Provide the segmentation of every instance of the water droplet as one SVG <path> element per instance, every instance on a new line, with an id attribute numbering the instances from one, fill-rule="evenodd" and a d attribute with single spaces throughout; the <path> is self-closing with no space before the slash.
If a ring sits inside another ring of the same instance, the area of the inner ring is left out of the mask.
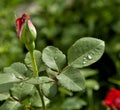
<path id="1" fill-rule="evenodd" d="M 83 64 L 86 64 L 86 61 L 83 61 Z"/>
<path id="2" fill-rule="evenodd" d="M 88 55 L 87 57 L 89 60 L 93 59 L 92 55 Z"/>
<path id="3" fill-rule="evenodd" d="M 83 59 L 83 64 L 86 64 L 87 58 L 85 56 Z"/>

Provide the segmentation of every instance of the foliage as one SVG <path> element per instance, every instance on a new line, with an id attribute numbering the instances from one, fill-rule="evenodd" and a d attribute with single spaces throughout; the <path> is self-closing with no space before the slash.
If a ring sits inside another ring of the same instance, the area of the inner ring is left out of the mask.
<path id="1" fill-rule="evenodd" d="M 84 38 L 80 39 L 73 44 L 68 51 L 67 57 L 57 48 L 53 46 L 49 46 L 44 49 L 42 53 L 40 51 L 36 50 L 33 52 L 35 56 L 35 57 L 33 57 L 31 51 L 26 55 L 25 60 L 25 64 L 17 62 L 18 63 L 14 63 L 10 66 L 4 68 L 3 73 L 1 73 L 0 82 L 1 101 L 6 100 L 4 104 L 0 107 L 1 110 L 4 109 L 8 110 L 9 109 L 13 110 L 18 109 L 19 109 L 23 110 L 40 108 L 42 106 L 43 106 L 43 110 L 45 110 L 44 107 L 43 102 L 44 102 L 46 106 L 49 102 L 49 99 L 52 99 L 57 93 L 58 87 L 60 86 L 70 91 L 76 92 L 85 90 L 85 80 L 79 69 L 87 66 L 90 65 L 98 60 L 102 55 L 103 54 L 105 45 L 103 41 L 98 39 L 87 37 L 89 38 Z M 79 107 L 77 108 L 82 108 L 82 106 L 87 104 L 82 100 L 72 98 L 71 101 L 78 100 L 81 105 L 72 106 L 74 108 Z M 38 76 L 34 76 L 35 73 L 34 68 L 38 67 L 38 71 L 41 66 L 44 67 L 45 65 L 45 68 L 41 71 L 39 71 L 39 75 Z M 67 101 L 63 103 L 63 109 L 69 109 L 69 106 L 68 108 L 64 108 L 65 105 L 70 103 L 70 100 Z M 41 72 L 43 72 L 43 70 L 45 75 L 45 73 L 48 75 L 41 76 Z M 34 58 L 35 58 L 36 63 L 36 67 L 33 66 L 34 62 Z M 86 63 L 84 63 L 84 57 L 86 58 L 87 57 L 89 59 L 86 59 Z M 91 53 L 92 55 L 92 59 L 90 56 L 90 58 L 87 56 Z M 77 50 L 75 49 L 79 49 L 74 55 L 73 52 Z M 66 57 L 67 59 L 68 62 L 66 62 Z M 41 95 L 43 94 L 44 96 Z"/>
<path id="2" fill-rule="evenodd" d="M 77 40 L 85 36 L 92 36 L 104 40 L 106 43 L 106 47 L 105 52 L 101 59 L 96 63 L 89 66 L 89 68 L 80 69 L 81 73 L 86 77 L 86 83 L 88 80 L 88 87 L 90 86 L 94 95 L 93 98 L 94 106 L 92 110 L 97 109 L 95 110 L 105 109 L 101 107 L 101 101 L 104 97 L 107 91 L 111 86 L 115 86 L 119 88 L 119 83 L 116 82 L 119 80 L 120 72 L 120 42 L 120 36 L 119 38 L 120 32 L 119 28 L 120 26 L 120 4 L 119 0 L 34 0 L 36 1 L 30 0 L 23 1 L 19 0 L 10 0 L 12 1 L 4 0 L 0 0 L 0 7 L 1 10 L 0 15 L 0 33 L 1 37 L 0 44 L 0 65 L 1 73 L 3 73 L 2 70 L 3 67 L 8 66 L 13 62 L 19 61 L 23 62 L 24 55 L 26 54 L 26 50 L 22 44 L 18 40 L 16 37 L 15 23 L 15 19 L 14 15 L 19 16 L 25 11 L 29 13 L 32 17 L 32 20 L 37 28 L 38 36 L 36 42 L 36 49 L 42 51 L 48 45 L 52 45 L 58 48 L 67 56 L 67 51 L 72 44 Z M 66 91 L 59 89 L 58 95 L 57 96 L 59 100 L 55 99 L 51 102 L 51 106 L 50 106 L 52 110 L 57 106 L 61 107 L 61 106 L 66 98 L 71 96 L 71 92 Z M 88 89 L 81 95 L 76 93 L 72 94 L 79 98 L 83 98 L 87 103 L 86 108 L 82 108 L 87 110 L 90 108 L 90 104 L 88 99 L 86 94 L 90 91 Z M 45 65 L 41 66 L 43 67 L 39 67 L 39 73 L 40 71 L 42 76 L 44 73 Z M 4 99 L 10 95 L 6 93 L 4 94 L 0 94 L 0 97 Z M 48 75 L 52 78 L 52 74 L 56 74 L 56 70 L 54 73 L 51 69 L 47 69 L 51 74 Z M 28 71 L 26 73 L 27 77 L 31 77 L 33 73 Z M 7 84 L 3 84 L 5 85 L 1 88 L 7 88 Z M 30 64 L 27 68 L 32 69 Z M 24 65 L 29 65 L 29 61 L 27 63 Z M 12 87 L 13 83 L 8 86 Z M 95 86 L 98 89 L 94 89 Z M 14 103 L 10 101 L 9 103 Z M 40 55 L 38 58 L 39 59 Z M 105 91 L 103 92 L 100 91 Z"/>

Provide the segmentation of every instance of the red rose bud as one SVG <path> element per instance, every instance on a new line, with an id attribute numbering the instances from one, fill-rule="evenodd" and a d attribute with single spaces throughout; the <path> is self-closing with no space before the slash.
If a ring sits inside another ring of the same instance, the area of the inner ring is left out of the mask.
<path id="1" fill-rule="evenodd" d="M 30 19 L 29 15 L 25 14 L 23 14 L 22 17 L 16 19 L 16 28 L 18 37 L 24 44 L 25 42 L 26 47 L 31 47 L 33 43 L 36 38 L 37 32 L 36 34 L 36 30 L 33 24 L 32 23 L 31 19 Z M 30 50 L 33 48 L 28 48 L 26 49 Z"/>
<path id="2" fill-rule="evenodd" d="M 118 90 L 114 88 L 110 89 L 110 90 L 106 96 L 105 100 L 102 102 L 103 105 L 109 107 L 110 109 L 111 110 L 120 110 L 120 90 Z"/>

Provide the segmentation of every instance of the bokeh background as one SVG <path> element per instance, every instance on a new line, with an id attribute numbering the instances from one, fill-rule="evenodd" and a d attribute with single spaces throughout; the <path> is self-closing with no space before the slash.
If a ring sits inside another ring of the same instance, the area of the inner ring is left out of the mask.
<path id="1" fill-rule="evenodd" d="M 102 101 L 105 97 L 108 90 L 112 87 L 120 88 L 120 83 L 116 81 L 120 80 L 120 0 L 0 0 L 0 70 L 2 71 L 3 67 L 8 66 L 12 63 L 18 61 L 23 63 L 24 56 L 27 52 L 23 44 L 17 38 L 15 22 L 16 17 L 20 17 L 25 11 L 30 15 L 33 22 L 37 30 L 36 49 L 42 51 L 44 47 L 48 45 L 52 45 L 57 47 L 61 50 L 66 54 L 70 46 L 78 39 L 84 37 L 91 37 L 98 38 L 105 41 L 106 46 L 104 54 L 100 60 L 87 68 L 80 71 L 85 75 L 87 88 L 83 93 L 72 93 L 61 88 L 59 88 L 59 93 L 52 101 L 48 107 L 48 110 L 105 110 L 107 109 L 101 105 Z"/>

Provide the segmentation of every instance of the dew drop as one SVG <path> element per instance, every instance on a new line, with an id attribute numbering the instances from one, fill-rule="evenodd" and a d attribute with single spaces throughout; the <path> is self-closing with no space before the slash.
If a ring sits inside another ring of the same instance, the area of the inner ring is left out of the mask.
<path id="1" fill-rule="evenodd" d="M 90 60 L 94 58 L 90 55 L 89 55 L 86 57 Z"/>
<path id="2" fill-rule="evenodd" d="M 83 61 L 83 64 L 86 64 L 86 61 Z"/>
<path id="3" fill-rule="evenodd" d="M 87 58 L 85 56 L 83 59 L 83 64 L 86 64 Z"/>

